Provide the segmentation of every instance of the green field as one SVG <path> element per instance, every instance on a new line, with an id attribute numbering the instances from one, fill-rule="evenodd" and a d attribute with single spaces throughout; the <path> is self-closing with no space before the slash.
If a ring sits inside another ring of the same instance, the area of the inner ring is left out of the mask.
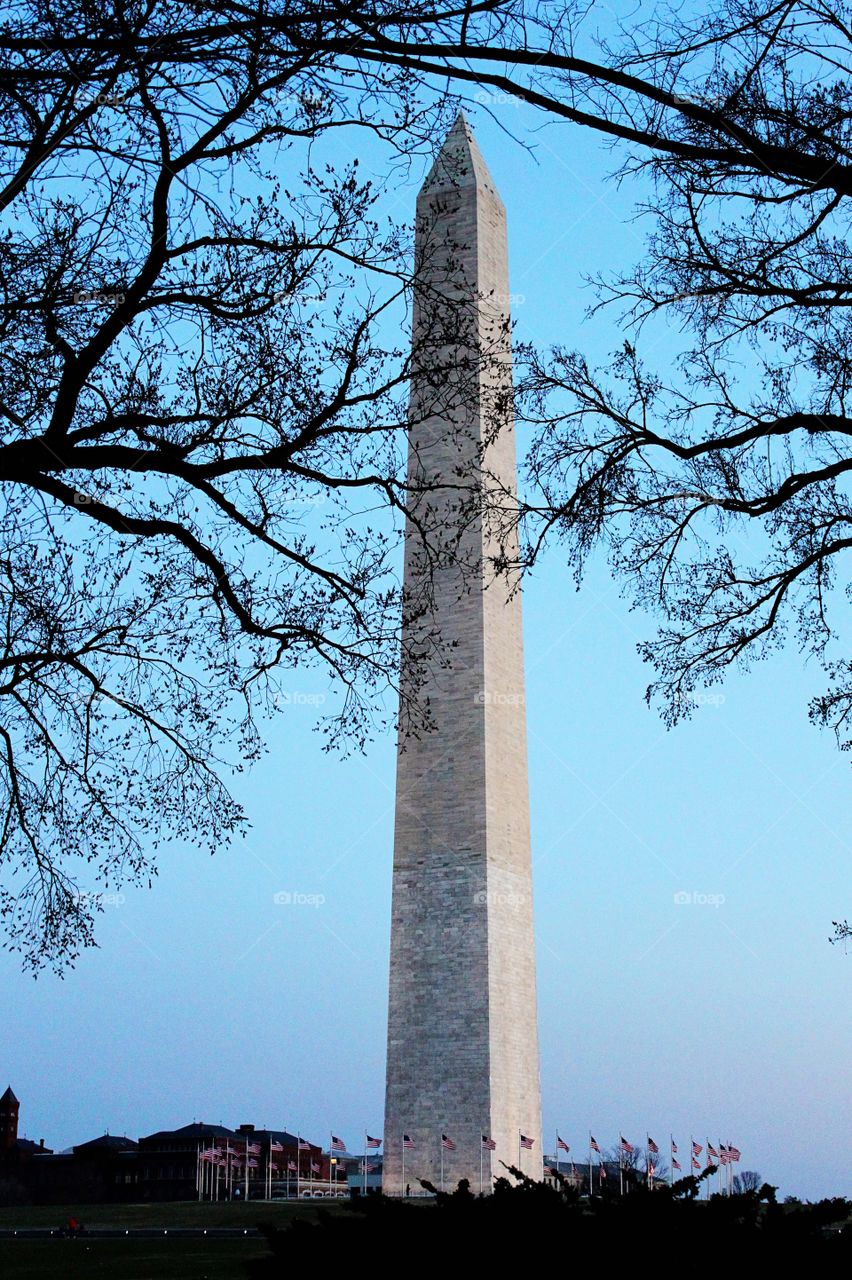
<path id="1" fill-rule="evenodd" d="M 0 1275 L 5 1280 L 74 1280 L 91 1277 L 119 1280 L 242 1280 L 246 1261 L 266 1255 L 266 1241 L 253 1235 L 243 1238 L 214 1239 L 170 1237 L 147 1239 L 0 1239 Z M 275 1203 L 178 1203 L 50 1207 L 29 1206 L 0 1209 L 0 1229 L 60 1227 L 73 1215 L 88 1228 L 256 1227 L 260 1223 L 270 1223 L 283 1228 L 297 1217 L 314 1221 L 319 1209 L 341 1213 L 339 1201 Z"/>
<path id="2" fill-rule="evenodd" d="M 200 1239 L 168 1239 L 164 1237 L 153 1241 L 137 1240 L 0 1240 L 0 1272 L 5 1280 L 45 1280 L 49 1277 L 71 1280 L 86 1277 L 108 1277 L 117 1280 L 240 1280 L 245 1275 L 244 1262 L 267 1253 L 265 1242 L 259 1239 L 207 1241 Z"/>
<path id="3" fill-rule="evenodd" d="M 87 1276 L 115 1280 L 242 1280 L 246 1261 L 267 1254 L 266 1242 L 253 1234 L 242 1239 L 215 1239 L 168 1237 L 149 1239 L 0 1239 L 0 1275 L 5 1280 L 76 1280 Z M 255 1227 L 264 1222 L 283 1228 L 297 1217 L 314 1221 L 319 1210 L 341 1213 L 340 1201 L 276 1203 L 179 1203 L 73 1206 L 29 1206 L 0 1208 L 0 1229 L 51 1228 L 62 1226 L 73 1216 L 87 1228 Z"/>
<path id="4" fill-rule="evenodd" d="M 208 1226 L 253 1227 L 262 1222 L 284 1227 L 297 1216 L 312 1221 L 320 1208 L 334 1213 L 347 1210 L 341 1208 L 345 1201 L 326 1200 L 322 1201 L 258 1202 L 241 1203 L 173 1202 L 152 1204 L 41 1206 L 0 1207 L 0 1229 L 35 1227 L 57 1227 L 65 1225 L 70 1217 L 75 1217 L 88 1228 L 103 1227 L 203 1227 Z"/>

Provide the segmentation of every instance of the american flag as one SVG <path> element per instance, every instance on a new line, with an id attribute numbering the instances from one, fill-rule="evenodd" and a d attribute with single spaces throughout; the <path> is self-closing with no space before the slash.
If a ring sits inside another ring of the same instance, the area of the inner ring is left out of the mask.
<path id="1" fill-rule="evenodd" d="M 629 1142 L 622 1136 L 620 1138 L 620 1147 L 622 1151 L 628 1153 L 632 1153 L 634 1149 L 633 1145 Z"/>
<path id="2" fill-rule="evenodd" d="M 719 1156 L 720 1162 L 724 1165 L 730 1162 L 730 1155 L 728 1149 L 724 1144 L 720 1144 L 719 1151 Z"/>
<path id="3" fill-rule="evenodd" d="M 600 1164 L 598 1167 L 599 1171 L 599 1176 L 601 1180 L 605 1180 L 608 1176 L 604 1164 Z"/>
<path id="4" fill-rule="evenodd" d="M 703 1150 L 702 1145 L 697 1143 L 693 1139 L 692 1146 L 693 1156 L 699 1156 Z"/>
<path id="5" fill-rule="evenodd" d="M 590 1144 L 590 1149 L 600 1154 L 600 1148 L 597 1142 L 594 1137 L 590 1135 L 589 1146 Z"/>
<path id="6" fill-rule="evenodd" d="M 312 1173 L 319 1174 L 320 1170 L 320 1165 L 312 1160 L 310 1167 Z"/>
<path id="7" fill-rule="evenodd" d="M 296 1162 L 292 1160 L 288 1160 L 288 1171 L 297 1172 L 297 1167 Z"/>
<path id="8" fill-rule="evenodd" d="M 496 1150 L 496 1142 L 491 1138 L 485 1135 L 482 1135 L 482 1144 L 483 1148 L 492 1151 Z"/>
<path id="9" fill-rule="evenodd" d="M 456 1143 L 450 1138 L 446 1134 L 442 1134 L 441 1144 L 443 1149 L 454 1151 L 456 1150 Z"/>
<path id="10" fill-rule="evenodd" d="M 336 1151 L 346 1151 L 346 1144 L 342 1139 L 336 1136 L 332 1135 L 331 1140 L 331 1150 Z"/>
<path id="11" fill-rule="evenodd" d="M 298 1150 L 310 1151 L 310 1143 L 303 1139 L 299 1138 L 298 1141 Z"/>
<path id="12" fill-rule="evenodd" d="M 733 1161 L 739 1161 L 741 1158 L 741 1151 L 734 1147 L 729 1146 L 728 1149 L 730 1157 Z"/>
<path id="13" fill-rule="evenodd" d="M 673 1168 L 679 1170 L 677 1171 L 682 1171 L 682 1168 L 680 1164 L 677 1159 L 672 1158 L 672 1164 Z"/>
<path id="14" fill-rule="evenodd" d="M 273 1152 L 283 1152 L 283 1146 L 281 1143 L 273 1141 L 270 1145 L 270 1150 Z"/>
<path id="15" fill-rule="evenodd" d="M 415 1144 L 408 1134 L 403 1134 L 402 1142 L 404 1149 L 413 1149 L 415 1146 Z"/>
<path id="16" fill-rule="evenodd" d="M 696 1170 L 700 1170 L 700 1162 L 693 1155 L 692 1162 L 692 1168 Z"/>
<path id="17" fill-rule="evenodd" d="M 658 1154 L 659 1150 L 658 1146 L 654 1140 L 648 1137 L 647 1142 L 648 1150 L 654 1154 Z"/>
<path id="18" fill-rule="evenodd" d="M 527 1150 L 532 1150 L 534 1145 L 534 1139 L 528 1137 L 522 1134 L 519 1134 L 520 1148 Z"/>
<path id="19" fill-rule="evenodd" d="M 715 1159 L 719 1159 L 719 1154 L 716 1150 L 712 1145 L 708 1143 L 707 1148 L 707 1154 Z"/>
<path id="20" fill-rule="evenodd" d="M 259 1155 L 261 1152 L 261 1146 L 258 1144 L 251 1143 L 253 1144 L 248 1144 L 247 1149 L 248 1154 L 253 1155 Z"/>
<path id="21" fill-rule="evenodd" d="M 368 1149 L 376 1149 L 382 1145 L 382 1138 L 377 1138 L 366 1135 L 366 1144 Z"/>
<path id="22" fill-rule="evenodd" d="M 678 1150 L 677 1144 L 675 1142 L 672 1137 L 671 1142 L 671 1149 L 672 1153 L 677 1154 Z"/>
<path id="23" fill-rule="evenodd" d="M 259 1161 L 252 1159 L 248 1159 L 248 1168 L 259 1168 Z"/>
<path id="24" fill-rule="evenodd" d="M 557 1150 L 564 1150 L 567 1154 L 570 1150 L 569 1146 L 557 1133 Z"/>

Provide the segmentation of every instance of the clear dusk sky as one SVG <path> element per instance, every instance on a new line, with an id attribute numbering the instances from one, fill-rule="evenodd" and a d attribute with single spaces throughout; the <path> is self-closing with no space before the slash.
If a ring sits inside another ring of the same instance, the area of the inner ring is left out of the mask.
<path id="1" fill-rule="evenodd" d="M 642 699 L 649 674 L 635 652 L 654 622 L 630 610 L 601 562 L 577 594 L 556 548 L 527 583 L 524 603 L 545 1152 L 553 1151 L 556 1128 L 582 1160 L 591 1128 L 601 1146 L 653 1136 L 667 1156 L 669 1140 L 731 1141 L 743 1151 L 743 1167 L 759 1171 L 788 1195 L 850 1194 L 850 988 L 852 957 L 827 942 L 832 920 L 849 914 L 852 769 L 829 737 L 808 726 L 806 706 L 825 678 L 790 648 L 747 675 L 733 675 L 687 724 L 669 733 Z M 58 1150 L 106 1131 L 135 1137 L 192 1120 L 286 1126 L 324 1144 L 331 1128 L 358 1151 L 365 1130 L 380 1132 L 383 1103 L 395 744 L 389 736 L 348 761 L 324 753 L 315 726 L 327 688 L 321 672 L 292 673 L 292 699 L 269 728 L 269 754 L 236 788 L 253 822 L 249 836 L 212 858 L 181 847 L 164 850 L 153 890 L 130 890 L 100 918 L 100 949 L 86 954 L 65 980 L 22 975 L 14 957 L 1 956 L 4 1036 L 0 1076 L 20 1096 L 23 1133 Z M 505 134 L 483 109 L 469 114 L 507 207 L 518 338 L 581 347 L 601 361 L 622 342 L 615 313 L 587 320 L 584 275 L 626 267 L 641 255 L 647 225 L 632 218 L 640 187 L 604 180 L 617 161 L 596 136 L 562 124 L 550 126 L 510 102 L 491 101 L 492 113 L 533 148 L 532 155 Z M 396 216 L 410 220 L 425 161 L 386 205 Z M 344 161 L 355 138 L 335 142 Z M 659 360 L 670 358 L 665 339 L 657 339 Z"/>

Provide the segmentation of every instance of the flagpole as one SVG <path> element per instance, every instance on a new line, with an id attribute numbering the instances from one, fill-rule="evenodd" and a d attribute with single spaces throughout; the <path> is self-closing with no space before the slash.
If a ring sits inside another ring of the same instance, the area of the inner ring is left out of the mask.
<path id="1" fill-rule="evenodd" d="M 521 1169 L 522 1156 L 521 1155 L 521 1132 L 522 1131 L 518 1130 L 518 1167 L 519 1171 L 523 1171 Z"/>
<path id="2" fill-rule="evenodd" d="M 367 1182 L 367 1139 L 368 1135 L 366 1129 L 364 1132 L 364 1149 L 363 1172 L 363 1178 L 362 1182 L 363 1188 L 363 1194 L 366 1198 Z"/>
<path id="3" fill-rule="evenodd" d="M 301 1153 L 301 1139 L 300 1134 L 297 1134 L 297 1138 L 296 1183 L 296 1195 L 297 1201 L 300 1197 L 300 1175 Z"/>
<path id="4" fill-rule="evenodd" d="M 706 1178 L 705 1197 L 709 1201 L 711 1192 L 710 1189 L 710 1180 Z M 707 1153 L 708 1159 L 711 1159 L 709 1152 L 709 1139 L 707 1143 Z"/>
<path id="5" fill-rule="evenodd" d="M 706 1198 L 709 1202 L 711 1195 L 711 1186 L 709 1178 L 706 1181 Z M 709 1147 L 709 1140 L 707 1146 Z M 709 1150 L 708 1153 L 709 1156 Z"/>
<path id="6" fill-rule="evenodd" d="M 404 1200 L 406 1198 L 405 1165 L 405 1135 L 403 1132 L 401 1140 L 401 1196 Z"/>
<path id="7" fill-rule="evenodd" d="M 483 1166 L 483 1154 L 484 1144 L 481 1134 L 480 1143 L 480 1196 L 484 1195 Z"/>
<path id="8" fill-rule="evenodd" d="M 591 1200 L 593 1193 L 593 1184 L 592 1161 L 591 1131 L 589 1131 L 589 1196 Z"/>
<path id="9" fill-rule="evenodd" d="M 623 1135 L 620 1134 L 620 1139 L 618 1148 L 619 1154 L 619 1169 L 620 1191 L 620 1196 L 623 1196 Z"/>
<path id="10" fill-rule="evenodd" d="M 444 1192 L 444 1147 L 443 1136 L 442 1134 L 440 1150 L 440 1173 L 441 1191 Z"/>

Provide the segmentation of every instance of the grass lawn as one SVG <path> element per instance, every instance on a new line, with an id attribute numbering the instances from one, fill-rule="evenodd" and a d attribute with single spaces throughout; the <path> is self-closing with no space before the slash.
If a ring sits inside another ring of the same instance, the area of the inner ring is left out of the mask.
<path id="1" fill-rule="evenodd" d="M 256 1238 L 213 1240 L 165 1238 L 152 1240 L 0 1240 L 0 1273 L 4 1280 L 80 1280 L 84 1277 L 109 1278 L 113 1280 L 244 1280 L 244 1262 L 267 1253 L 265 1242 Z"/>
<path id="2" fill-rule="evenodd" d="M 172 1202 L 151 1204 L 42 1206 L 0 1207 L 0 1229 L 35 1227 L 61 1227 L 74 1216 L 88 1228 L 105 1227 L 208 1227 L 215 1226 L 252 1227 L 261 1222 L 284 1227 L 297 1216 L 313 1221 L 319 1209 L 340 1213 L 343 1202 L 329 1199 L 322 1201 L 258 1202 Z"/>

